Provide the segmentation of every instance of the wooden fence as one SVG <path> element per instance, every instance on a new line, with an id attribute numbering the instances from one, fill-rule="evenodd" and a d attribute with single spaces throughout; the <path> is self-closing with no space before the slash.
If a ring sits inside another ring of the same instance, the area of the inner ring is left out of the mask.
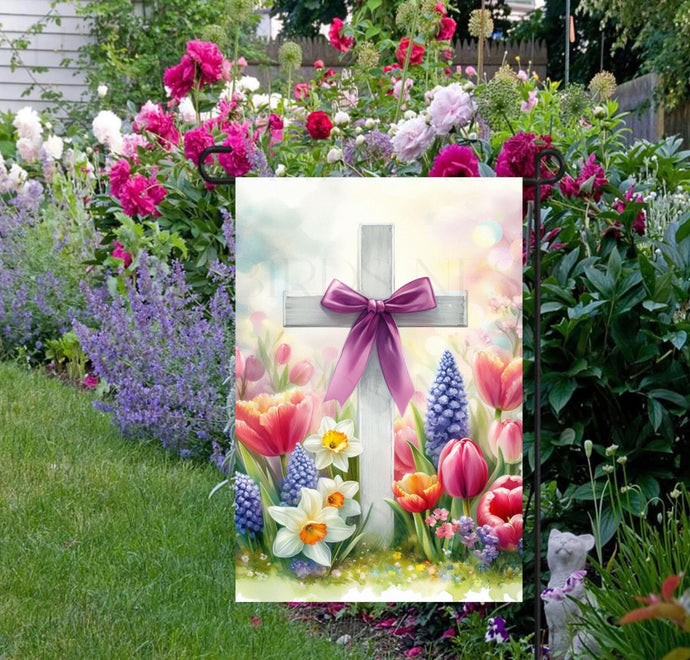
<path id="1" fill-rule="evenodd" d="M 531 61 L 531 67 L 543 80 L 546 76 L 547 56 L 546 45 L 542 42 L 487 42 L 484 51 L 484 70 L 488 78 L 505 62 L 516 68 L 516 56 L 520 59 L 521 66 L 526 69 Z M 293 78 L 297 80 L 308 79 L 313 76 L 313 63 L 317 60 L 322 60 L 326 68 L 332 68 L 339 72 L 351 64 L 352 60 L 350 53 L 343 55 L 331 46 L 325 38 L 319 37 L 312 39 L 300 39 L 294 40 L 301 46 L 303 55 L 303 65 Z M 279 75 L 278 51 L 283 42 L 281 39 L 260 42 L 268 56 L 269 64 L 250 61 L 246 74 L 258 77 L 264 88 Z M 477 43 L 463 41 L 453 44 L 452 65 L 477 66 Z M 380 62 L 381 66 L 391 62 Z"/>
<path id="2" fill-rule="evenodd" d="M 654 141 L 667 136 L 678 135 L 683 138 L 686 149 L 690 144 L 690 101 L 687 101 L 672 111 L 665 111 L 662 105 L 655 100 L 654 93 L 658 83 L 658 78 L 656 74 L 650 73 L 618 86 L 614 98 L 618 100 L 619 110 L 631 113 L 624 120 L 626 125 L 632 132 L 627 137 L 628 142 L 632 143 L 636 139 L 643 139 Z"/>

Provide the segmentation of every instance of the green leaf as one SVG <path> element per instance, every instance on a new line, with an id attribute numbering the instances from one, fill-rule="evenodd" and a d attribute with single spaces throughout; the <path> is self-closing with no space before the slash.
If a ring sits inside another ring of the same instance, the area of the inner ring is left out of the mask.
<path id="1" fill-rule="evenodd" d="M 616 282 L 620 274 L 621 270 L 622 263 L 620 255 L 615 245 L 610 254 L 607 266 L 607 277 L 611 279 L 612 282 Z"/>
<path id="2" fill-rule="evenodd" d="M 241 442 L 237 442 L 236 446 L 239 452 L 242 463 L 248 476 L 254 480 L 257 484 L 263 486 L 272 504 L 279 505 L 280 499 L 276 488 L 272 480 L 249 451 Z"/>
<path id="3" fill-rule="evenodd" d="M 609 276 L 604 274 L 595 268 L 587 268 L 585 272 L 588 280 L 594 287 L 606 297 L 610 297 L 612 292 L 614 283 Z"/>
<path id="4" fill-rule="evenodd" d="M 270 549 L 277 534 L 277 527 L 276 523 L 270 515 L 268 511 L 268 506 L 277 505 L 273 503 L 268 493 L 262 484 L 260 485 L 264 527 L 262 532 L 264 542 Z"/>
<path id="5" fill-rule="evenodd" d="M 648 392 L 648 396 L 657 399 L 661 399 L 677 406 L 686 411 L 690 406 L 690 404 L 687 397 L 671 390 L 663 389 L 655 389 Z"/>
<path id="6" fill-rule="evenodd" d="M 647 397 L 648 412 L 648 416 L 651 424 L 654 431 L 657 431 L 661 425 L 663 418 L 663 414 L 664 408 L 658 401 L 651 397 Z"/>
<path id="7" fill-rule="evenodd" d="M 433 465 L 420 451 L 411 441 L 406 441 L 412 452 L 414 462 L 416 471 L 424 473 L 428 475 L 436 475 L 437 471 Z"/>
<path id="8" fill-rule="evenodd" d="M 557 416 L 563 408 L 569 401 L 577 386 L 576 382 L 571 379 L 556 382 L 549 393 L 548 399 Z"/>
<path id="9" fill-rule="evenodd" d="M 424 454 L 428 439 L 425 433 L 424 421 L 423 420 L 420 412 L 414 403 L 410 401 L 410 404 L 413 415 L 420 451 Z"/>

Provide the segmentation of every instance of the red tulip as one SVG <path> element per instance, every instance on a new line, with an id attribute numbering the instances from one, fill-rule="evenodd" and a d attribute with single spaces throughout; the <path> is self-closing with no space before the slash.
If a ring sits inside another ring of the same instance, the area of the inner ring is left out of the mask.
<path id="1" fill-rule="evenodd" d="M 481 450 L 475 442 L 468 438 L 450 440 L 445 446 L 440 454 L 438 468 L 439 480 L 444 492 L 461 499 L 470 499 L 480 494 L 486 486 L 488 479 L 488 467 Z"/>
<path id="2" fill-rule="evenodd" d="M 418 447 L 418 441 L 416 431 L 403 420 L 397 420 L 394 425 L 394 475 L 396 480 L 402 479 L 405 474 L 416 471 L 416 469 L 411 448 L 408 444 L 408 440 Z"/>
<path id="3" fill-rule="evenodd" d="M 247 357 L 244 367 L 244 376 L 246 380 L 254 382 L 260 380 L 265 373 L 265 366 L 259 359 L 254 356 Z"/>
<path id="4" fill-rule="evenodd" d="M 523 525 L 522 490 L 522 478 L 515 476 L 505 475 L 497 480 L 479 501 L 477 512 L 477 525 L 490 525 L 499 539 L 499 550 L 516 550 L 522 537 Z"/>
<path id="5" fill-rule="evenodd" d="M 491 425 L 489 431 L 489 444 L 494 456 L 498 457 L 498 449 L 501 449 L 505 462 L 510 464 L 520 462 L 522 458 L 522 449 L 523 431 L 522 422 L 518 420 L 505 420 L 503 421 L 494 421 Z"/>
<path id="6" fill-rule="evenodd" d="M 276 456 L 292 452 L 297 444 L 308 435 L 312 412 L 312 398 L 296 390 L 275 395 L 261 394 L 250 401 L 236 401 L 236 420 L 235 429 L 237 437 L 245 446 L 264 456 Z"/>
<path id="7" fill-rule="evenodd" d="M 513 410 L 521 404 L 522 398 L 522 358 L 505 359 L 495 351 L 480 351 L 476 356 L 473 367 L 474 377 L 480 397 L 490 406 L 503 411 Z"/>
<path id="8" fill-rule="evenodd" d="M 289 381 L 295 385 L 302 386 L 306 385 L 310 380 L 314 372 L 314 366 L 307 360 L 302 360 L 294 365 L 289 372 Z"/>
<path id="9" fill-rule="evenodd" d="M 283 343 L 276 349 L 275 356 L 275 360 L 277 364 L 281 365 L 285 365 L 289 361 L 291 353 L 291 347 L 287 344 Z"/>
<path id="10" fill-rule="evenodd" d="M 401 480 L 394 482 L 392 489 L 397 501 L 403 509 L 413 513 L 419 513 L 432 508 L 438 500 L 442 492 L 441 486 L 436 475 L 431 476 L 421 472 L 406 474 Z"/>

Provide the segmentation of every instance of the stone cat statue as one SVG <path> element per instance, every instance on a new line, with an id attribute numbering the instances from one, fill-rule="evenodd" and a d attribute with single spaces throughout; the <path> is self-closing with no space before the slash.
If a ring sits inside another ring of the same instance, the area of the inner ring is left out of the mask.
<path id="1" fill-rule="evenodd" d="M 579 631 L 574 636 L 569 628 L 577 619 L 579 614 L 578 604 L 569 598 L 594 604 L 593 598 L 587 595 L 583 583 L 587 552 L 594 547 L 595 540 L 591 534 L 575 535 L 571 533 L 552 529 L 549 536 L 548 544 L 547 559 L 551 574 L 547 589 L 542 594 L 546 619 L 549 630 L 549 645 L 552 660 L 569 660 L 573 658 L 592 658 L 598 650 L 596 643 L 585 631 Z"/>

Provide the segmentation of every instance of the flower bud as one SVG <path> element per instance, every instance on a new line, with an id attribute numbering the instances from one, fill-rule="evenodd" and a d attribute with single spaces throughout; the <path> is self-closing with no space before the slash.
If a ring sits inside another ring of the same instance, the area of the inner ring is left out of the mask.
<path id="1" fill-rule="evenodd" d="M 281 177 L 285 177 L 287 174 L 287 169 L 285 165 L 281 163 L 276 167 L 275 172 L 276 176 Z"/>
<path id="2" fill-rule="evenodd" d="M 342 150 L 336 147 L 330 149 L 327 155 L 327 162 L 330 164 L 334 164 L 341 160 L 343 155 Z"/>
<path id="3" fill-rule="evenodd" d="M 591 440 L 585 440 L 584 445 L 585 454 L 588 459 L 591 458 L 593 446 L 593 444 Z"/>
<path id="4" fill-rule="evenodd" d="M 235 350 L 235 377 L 238 379 L 242 379 L 244 372 L 244 359 L 238 347 Z"/>
<path id="5" fill-rule="evenodd" d="M 362 135 L 358 135 L 355 140 L 355 142 L 356 146 L 360 146 L 366 142 L 365 137 Z"/>
<path id="6" fill-rule="evenodd" d="M 244 367 L 244 375 L 247 381 L 257 381 L 261 379 L 265 372 L 265 366 L 259 359 L 254 356 L 247 357 Z"/>
<path id="7" fill-rule="evenodd" d="M 294 365 L 289 372 L 289 381 L 294 384 L 299 386 L 303 386 L 307 384 L 311 378 L 314 372 L 314 366 L 307 360 L 302 360 Z"/>
<path id="8" fill-rule="evenodd" d="M 103 98 L 107 95 L 108 91 L 108 86 L 104 84 L 100 84 L 97 89 L 97 94 L 99 98 Z"/>
<path id="9" fill-rule="evenodd" d="M 618 445 L 614 444 L 613 444 L 608 447 L 605 449 L 606 456 L 610 456 L 615 455 L 615 454 L 618 449 Z"/>
<path id="10" fill-rule="evenodd" d="M 291 348 L 287 343 L 283 343 L 276 349 L 275 356 L 275 360 L 278 365 L 285 365 L 289 360 L 291 353 Z"/>
<path id="11" fill-rule="evenodd" d="M 369 130 L 373 129 L 376 125 L 376 124 L 375 120 L 371 118 L 367 118 L 365 121 L 365 127 Z"/>
<path id="12" fill-rule="evenodd" d="M 344 126 L 350 123 L 350 117 L 348 113 L 343 111 L 337 111 L 334 116 L 334 123 L 337 125 Z"/>

